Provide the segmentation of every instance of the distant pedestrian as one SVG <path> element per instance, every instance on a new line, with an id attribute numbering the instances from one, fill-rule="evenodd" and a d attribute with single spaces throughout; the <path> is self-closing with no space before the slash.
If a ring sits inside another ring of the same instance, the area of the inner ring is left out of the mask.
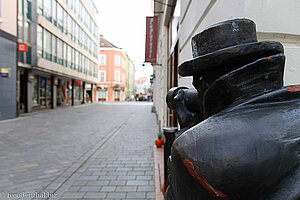
<path id="1" fill-rule="evenodd" d="M 86 93 L 86 102 L 89 103 L 89 93 Z"/>

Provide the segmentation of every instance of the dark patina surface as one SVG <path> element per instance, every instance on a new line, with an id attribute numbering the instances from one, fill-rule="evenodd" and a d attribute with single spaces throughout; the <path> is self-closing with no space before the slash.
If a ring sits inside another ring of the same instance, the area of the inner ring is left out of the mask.
<path id="1" fill-rule="evenodd" d="M 179 75 L 184 76 L 193 76 L 193 84 L 196 89 L 174 88 L 168 93 L 167 102 L 170 108 L 175 110 L 180 125 L 183 129 L 173 144 L 171 156 L 168 167 L 170 173 L 165 198 L 171 200 L 193 199 L 198 200 L 224 199 L 245 200 L 283 200 L 296 200 L 300 198 L 300 85 L 283 87 L 283 75 L 285 60 L 282 44 L 275 42 L 257 42 L 254 22 L 247 19 L 236 19 L 219 23 L 208 28 L 197 35 L 192 39 L 193 59 L 182 63 L 179 67 Z"/>

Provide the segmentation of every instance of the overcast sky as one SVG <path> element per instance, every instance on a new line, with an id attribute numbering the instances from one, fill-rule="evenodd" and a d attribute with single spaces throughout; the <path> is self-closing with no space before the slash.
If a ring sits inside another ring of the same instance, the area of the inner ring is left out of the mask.
<path id="1" fill-rule="evenodd" d="M 99 34 L 102 35 L 109 41 L 115 45 L 123 49 L 133 61 L 135 65 L 137 73 L 136 74 L 136 78 L 142 76 L 146 76 L 153 73 L 151 67 L 147 66 L 142 67 L 141 65 L 144 61 L 145 57 L 145 42 L 146 16 L 153 16 L 151 5 L 151 0 L 94 0 L 97 4 L 99 13 L 98 20 Z"/>

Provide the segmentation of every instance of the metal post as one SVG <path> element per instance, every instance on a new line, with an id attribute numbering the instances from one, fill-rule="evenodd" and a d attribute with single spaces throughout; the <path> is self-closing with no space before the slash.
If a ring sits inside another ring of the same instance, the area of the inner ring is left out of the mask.
<path id="1" fill-rule="evenodd" d="M 164 172 L 165 188 L 167 188 L 168 184 L 168 168 L 167 163 L 168 159 L 171 154 L 171 147 L 173 143 L 175 138 L 175 134 L 178 130 L 178 127 L 165 127 L 163 130 L 164 135 L 166 140 L 164 146 Z"/>

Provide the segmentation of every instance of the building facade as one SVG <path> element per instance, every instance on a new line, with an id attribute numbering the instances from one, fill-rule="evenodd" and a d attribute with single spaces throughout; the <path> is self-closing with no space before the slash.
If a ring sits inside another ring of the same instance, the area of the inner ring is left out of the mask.
<path id="1" fill-rule="evenodd" d="M 134 101 L 135 90 L 134 92 L 135 84 L 135 66 L 131 59 L 129 57 L 128 60 L 127 68 L 126 79 L 126 100 L 132 101 L 133 99 Z"/>
<path id="2" fill-rule="evenodd" d="M 16 82 L 17 64 L 16 66 L 17 32 L 17 21 L 16 17 L 17 13 L 17 0 L 2 0 L 0 3 L 0 103 L 0 120 L 16 117 L 17 115 L 17 109 L 16 102 L 17 104 Z"/>
<path id="3" fill-rule="evenodd" d="M 98 80 L 98 29 L 96 21 L 97 10 L 95 3 L 91 0 L 18 0 L 18 13 L 17 17 L 18 31 L 18 42 L 28 44 L 28 52 L 18 52 L 18 75 L 17 73 L 18 85 L 18 108 L 20 113 L 29 112 L 36 109 L 55 108 L 58 106 L 80 104 L 85 102 L 86 96 L 87 84 L 91 84 L 90 90 L 96 90 L 94 86 Z"/>
<path id="4" fill-rule="evenodd" d="M 128 57 L 124 51 L 111 43 L 107 40 L 101 35 L 100 38 L 99 62 L 99 82 L 97 86 L 98 101 L 107 101 L 111 102 L 116 101 L 125 101 L 126 95 L 126 80 Z"/>
<path id="5" fill-rule="evenodd" d="M 157 61 L 158 65 L 154 65 L 154 72 L 155 76 L 154 83 L 154 104 L 160 125 L 160 128 L 167 126 L 177 126 L 177 122 L 173 112 L 167 108 L 165 101 L 166 94 L 169 89 L 176 86 L 181 86 L 192 87 L 192 77 L 180 77 L 177 72 L 178 65 L 183 62 L 192 59 L 191 37 L 202 31 L 207 27 L 216 23 L 227 20 L 237 18 L 246 18 L 251 19 L 256 23 L 257 35 L 259 41 L 279 41 L 284 45 L 286 58 L 286 63 L 284 75 L 284 85 L 300 84 L 300 60 L 298 58 L 300 54 L 300 28 L 297 23 L 300 18 L 300 14 L 298 11 L 300 7 L 300 2 L 294 0 L 282 1 L 278 0 L 272 1 L 248 0 L 242 1 L 238 0 L 228 1 L 223 0 L 219 1 L 213 0 L 196 1 L 190 0 L 165 0 L 161 2 L 153 2 L 154 14 L 159 18 L 158 33 L 158 38 Z"/>

